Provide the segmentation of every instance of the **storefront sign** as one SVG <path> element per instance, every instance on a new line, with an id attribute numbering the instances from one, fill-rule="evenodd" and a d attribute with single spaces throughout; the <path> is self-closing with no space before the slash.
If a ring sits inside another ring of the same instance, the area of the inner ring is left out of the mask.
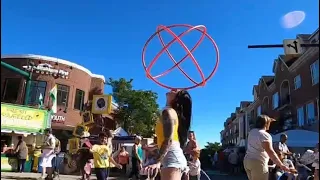
<path id="1" fill-rule="evenodd" d="M 24 66 L 22 67 L 28 71 L 35 71 L 37 73 L 45 74 L 49 74 L 54 76 L 58 76 L 63 78 L 67 78 L 69 74 L 69 72 L 59 69 L 54 69 L 54 67 L 52 65 L 45 63 L 41 64 L 36 65 L 38 66 Z"/>
<path id="2" fill-rule="evenodd" d="M 48 111 L 44 110 L 43 110 L 21 106 L 2 103 L 1 106 L 1 130 L 19 132 L 36 133 L 47 128 L 48 122 Z"/>
<path id="3" fill-rule="evenodd" d="M 60 123 L 64 124 L 65 122 L 65 118 L 66 120 L 65 116 L 59 115 L 54 114 L 54 115 L 51 116 L 51 121 L 54 123 Z"/>

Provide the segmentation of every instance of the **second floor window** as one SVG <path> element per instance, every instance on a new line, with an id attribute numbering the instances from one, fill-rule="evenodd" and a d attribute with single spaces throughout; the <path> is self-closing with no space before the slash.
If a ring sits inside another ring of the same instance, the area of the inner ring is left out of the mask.
<path id="1" fill-rule="evenodd" d="M 318 84 L 319 82 L 319 60 L 315 61 L 312 65 L 311 63 L 310 67 L 312 82 L 312 85 Z"/>
<path id="2" fill-rule="evenodd" d="M 4 80 L 6 81 L 5 82 L 2 96 L 2 100 L 1 102 L 13 103 L 17 103 L 18 99 L 19 90 L 20 86 L 21 80 L 20 78 L 8 78 Z"/>
<path id="3" fill-rule="evenodd" d="M 298 75 L 294 78 L 294 86 L 295 90 L 300 88 L 301 86 L 301 77 L 302 76 Z"/>
<path id="4" fill-rule="evenodd" d="M 260 105 L 257 109 L 257 116 L 261 115 L 261 107 Z"/>
<path id="5" fill-rule="evenodd" d="M 40 104 L 40 100 L 42 96 L 42 102 L 43 104 L 44 97 L 46 93 L 46 90 L 47 82 L 43 81 L 32 81 L 31 84 L 31 88 L 29 98 L 28 104 L 31 105 L 36 105 Z"/>
<path id="6" fill-rule="evenodd" d="M 273 96 L 273 109 L 274 109 L 278 108 L 279 104 L 279 94 L 277 91 Z"/>
<path id="7" fill-rule="evenodd" d="M 297 109 L 297 115 L 298 125 L 300 126 L 304 126 L 305 124 L 305 117 L 304 110 L 303 106 Z"/>
<path id="8" fill-rule="evenodd" d="M 313 102 L 308 104 L 307 105 L 307 109 L 306 107 L 307 111 L 307 120 L 308 124 L 311 124 L 315 122 L 315 107 Z"/>
<path id="9" fill-rule="evenodd" d="M 67 108 L 68 103 L 68 99 L 70 87 L 65 85 L 57 84 L 57 105 L 64 106 L 66 106 Z"/>
<path id="10" fill-rule="evenodd" d="M 79 89 L 76 89 L 75 100 L 74 105 L 74 109 L 80 110 L 84 110 L 81 108 L 83 108 L 84 100 L 85 92 Z"/>

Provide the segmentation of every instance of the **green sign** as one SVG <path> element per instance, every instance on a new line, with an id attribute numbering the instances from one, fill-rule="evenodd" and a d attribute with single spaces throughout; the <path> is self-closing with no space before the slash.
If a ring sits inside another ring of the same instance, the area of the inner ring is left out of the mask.
<path id="1" fill-rule="evenodd" d="M 1 130 L 20 132 L 33 133 L 37 133 L 41 132 L 46 128 L 48 127 L 48 111 L 39 109 L 26 107 L 17 105 L 13 105 L 9 104 L 1 103 Z"/>

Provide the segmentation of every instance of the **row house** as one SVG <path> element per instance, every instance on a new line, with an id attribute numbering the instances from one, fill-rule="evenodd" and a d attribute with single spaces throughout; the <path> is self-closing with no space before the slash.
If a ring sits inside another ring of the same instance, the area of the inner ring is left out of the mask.
<path id="1" fill-rule="evenodd" d="M 234 119 L 237 119 L 239 132 L 235 135 L 239 136 L 234 140 L 234 134 L 230 134 L 230 121 L 229 117 L 225 123 L 224 130 L 221 138 L 223 144 L 234 144 L 242 147 L 245 144 L 248 132 L 253 125 L 256 117 L 261 114 L 266 114 L 278 120 L 271 125 L 270 132 L 274 134 L 291 129 L 304 129 L 319 132 L 319 47 L 303 48 L 303 54 L 297 58 L 289 58 L 283 55 L 274 60 L 273 67 L 273 71 L 274 75 L 270 76 L 263 76 L 259 79 L 258 84 L 253 86 L 252 94 L 254 98 L 253 102 L 244 101 L 240 103 L 240 107 L 239 111 L 236 110 Z M 307 35 L 305 34 L 297 35 L 297 38 L 304 43 L 319 43 L 319 28 L 312 34 Z M 226 132 L 229 131 L 228 135 Z"/>

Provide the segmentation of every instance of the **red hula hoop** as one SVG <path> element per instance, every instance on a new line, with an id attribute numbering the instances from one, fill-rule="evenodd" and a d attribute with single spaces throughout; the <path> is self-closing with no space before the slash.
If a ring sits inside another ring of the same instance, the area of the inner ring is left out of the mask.
<path id="1" fill-rule="evenodd" d="M 211 79 L 216 72 L 219 65 L 220 60 L 220 56 L 218 47 L 216 43 L 211 36 L 207 34 L 207 30 L 205 26 L 201 25 L 196 26 L 192 26 L 187 24 L 176 24 L 168 26 L 159 25 L 156 32 L 152 35 L 149 38 L 144 45 L 142 52 L 142 63 L 147 77 L 153 81 L 160 86 L 171 90 L 176 89 L 182 89 L 187 90 L 195 88 L 200 86 L 204 86 L 209 79 Z M 206 79 L 198 63 L 193 55 L 194 50 L 201 44 L 205 37 L 209 39 L 213 45 L 216 53 L 216 60 L 215 65 L 213 69 Z M 160 77 L 166 75 L 174 69 L 176 67 L 182 72 L 184 76 L 188 78 L 194 85 L 187 87 L 171 87 L 164 84 L 156 79 Z M 174 64 L 171 68 L 160 74 L 155 76 L 151 76 L 150 71 L 153 66 L 163 52 L 166 52 Z M 150 42 L 157 34 L 163 49 L 154 57 L 149 66 L 146 65 L 145 58 L 145 53 L 148 46 Z M 179 65 L 188 57 L 190 57 L 197 69 L 201 76 L 202 82 L 198 83 L 189 76 Z M 202 34 L 200 38 L 190 51 L 180 38 L 194 30 L 200 31 Z M 182 46 L 187 53 L 181 60 L 177 62 L 171 54 L 168 49 L 172 44 L 177 41 Z M 166 46 L 160 33 L 163 31 L 166 31 L 175 38 L 171 40 Z M 178 36 L 170 29 L 175 27 L 182 27 L 189 28 Z"/>

